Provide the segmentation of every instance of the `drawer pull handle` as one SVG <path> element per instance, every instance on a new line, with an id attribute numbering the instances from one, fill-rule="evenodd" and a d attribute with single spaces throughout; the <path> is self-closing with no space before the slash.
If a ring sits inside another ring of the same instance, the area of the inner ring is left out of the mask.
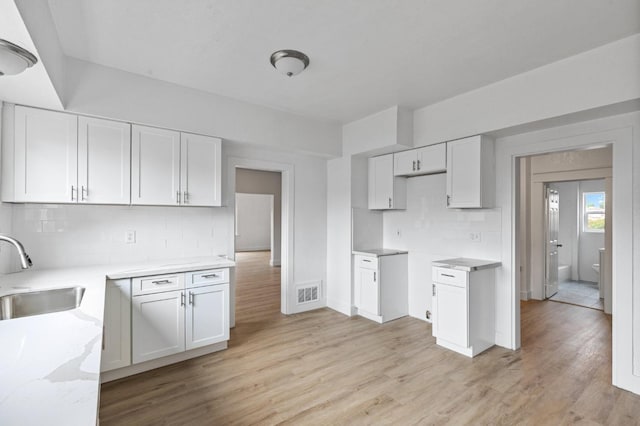
<path id="1" fill-rule="evenodd" d="M 173 281 L 166 279 L 164 280 L 162 280 L 152 281 L 153 284 L 159 284 L 157 285 L 165 284 L 169 284 Z"/>
<path id="2" fill-rule="evenodd" d="M 220 275 L 213 273 L 215 274 L 212 274 L 202 275 L 202 278 L 214 278 L 219 276 Z"/>
<path id="3" fill-rule="evenodd" d="M 452 278 L 455 278 L 455 276 L 453 275 L 443 273 L 440 275 Z"/>
<path id="4" fill-rule="evenodd" d="M 193 305 L 194 304 L 193 295 L 193 294 L 190 290 L 189 293 L 189 300 L 188 298 L 189 305 Z"/>
<path id="5" fill-rule="evenodd" d="M 181 306 L 185 306 L 185 295 L 182 291 L 181 294 Z"/>
<path id="6" fill-rule="evenodd" d="M 364 259 L 361 261 L 370 263 L 372 261 L 370 260 Z"/>

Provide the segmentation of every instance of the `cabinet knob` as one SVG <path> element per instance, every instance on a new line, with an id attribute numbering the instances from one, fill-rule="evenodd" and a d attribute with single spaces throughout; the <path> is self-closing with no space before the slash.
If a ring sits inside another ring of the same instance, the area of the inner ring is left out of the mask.
<path id="1" fill-rule="evenodd" d="M 179 204 L 180 204 L 181 196 L 180 191 L 176 191 L 176 203 Z"/>
<path id="2" fill-rule="evenodd" d="M 414 159 L 413 164 L 413 171 L 417 170 L 416 169 L 416 162 Z"/>
<path id="3" fill-rule="evenodd" d="M 421 164 L 420 160 L 417 160 L 417 170 L 420 170 L 421 166 Z"/>
<path id="4" fill-rule="evenodd" d="M 391 208 L 392 206 L 392 199 L 393 198 L 389 197 L 388 202 L 388 207 Z"/>
<path id="5" fill-rule="evenodd" d="M 374 270 L 373 277 L 373 281 L 376 282 L 376 276 L 377 274 Z"/>
<path id="6" fill-rule="evenodd" d="M 76 190 L 75 186 L 73 185 L 71 185 L 71 201 L 75 201 L 76 198 L 74 194 L 75 194 Z"/>

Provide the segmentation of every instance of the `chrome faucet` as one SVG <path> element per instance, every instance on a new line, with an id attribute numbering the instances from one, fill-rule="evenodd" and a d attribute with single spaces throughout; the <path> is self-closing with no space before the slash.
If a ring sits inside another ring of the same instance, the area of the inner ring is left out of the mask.
<path id="1" fill-rule="evenodd" d="M 22 269 L 26 269 L 32 266 L 32 262 L 29 256 L 25 251 L 24 246 L 17 240 L 9 236 L 4 235 L 0 234 L 0 241 L 5 241 L 13 245 L 17 250 L 21 261 Z"/>

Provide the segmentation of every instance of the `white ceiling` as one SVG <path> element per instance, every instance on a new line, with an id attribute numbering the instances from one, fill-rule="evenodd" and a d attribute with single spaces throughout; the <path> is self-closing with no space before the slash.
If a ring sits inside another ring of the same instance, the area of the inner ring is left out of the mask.
<path id="1" fill-rule="evenodd" d="M 48 0 L 63 50 L 68 56 L 193 88 L 287 111 L 317 119 L 348 122 L 396 104 L 413 108 L 424 106 L 625 37 L 640 32 L 640 0 L 295 0 L 134 0 Z M 279 74 L 269 64 L 270 54 L 277 49 L 299 49 L 311 58 L 310 68 L 291 79 Z"/>

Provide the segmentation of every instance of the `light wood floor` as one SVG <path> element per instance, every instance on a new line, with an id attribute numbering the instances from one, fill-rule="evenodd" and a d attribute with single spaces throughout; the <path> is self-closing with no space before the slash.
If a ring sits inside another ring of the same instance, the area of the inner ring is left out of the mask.
<path id="1" fill-rule="evenodd" d="M 100 425 L 251 425 L 290 424 L 295 425 L 376 424 L 547 424 L 551 425 L 575 423 L 616 425 L 637 424 L 640 418 L 640 397 L 611 386 L 611 318 L 596 310 L 552 302 L 527 302 L 522 305 L 523 348 L 516 352 L 495 347 L 472 360 L 436 346 L 428 323 L 408 317 L 382 325 L 360 318 L 348 318 L 327 308 L 287 317 L 280 314 L 278 288 L 265 289 L 262 297 L 253 297 L 251 290 L 243 295 L 243 283 L 238 282 L 238 321 L 227 350 L 103 385 L 101 398 Z M 276 287 L 278 271 L 258 264 L 256 257 L 241 255 L 239 261 L 237 277 L 257 285 L 260 269 L 264 270 L 266 287 Z"/>

